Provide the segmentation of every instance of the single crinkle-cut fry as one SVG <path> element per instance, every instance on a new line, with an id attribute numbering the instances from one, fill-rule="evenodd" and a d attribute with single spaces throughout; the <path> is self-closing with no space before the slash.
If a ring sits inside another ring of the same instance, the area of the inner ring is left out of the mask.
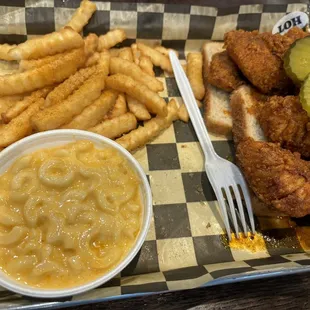
<path id="1" fill-rule="evenodd" d="M 97 50 L 99 39 L 97 35 L 93 33 L 91 33 L 85 38 L 84 39 L 84 45 L 85 53 L 86 57 L 89 57 L 97 51 Z"/>
<path id="2" fill-rule="evenodd" d="M 12 49 L 16 47 L 17 45 L 13 44 L 15 45 L 4 44 L 0 44 L 0 59 L 9 61 L 14 60 L 16 60 L 10 56 L 8 52 Z"/>
<path id="3" fill-rule="evenodd" d="M 127 108 L 126 99 L 124 94 L 119 94 L 117 97 L 115 104 L 111 111 L 108 114 L 106 118 L 107 118 L 111 119 L 119 116 L 126 113 L 127 112 Z"/>
<path id="4" fill-rule="evenodd" d="M 16 117 L 29 107 L 30 105 L 36 101 L 41 98 L 45 98 L 47 95 L 53 88 L 52 86 L 48 86 L 46 87 L 41 89 L 33 92 L 33 93 L 28 96 L 27 95 L 24 99 L 17 102 L 10 108 L 4 113 L 1 114 L 3 122 L 5 123 L 9 123 L 12 119 Z"/>
<path id="5" fill-rule="evenodd" d="M 24 95 L 13 95 L 11 96 L 5 96 L 0 98 L 0 115 L 1 115 L 7 111 L 18 102 L 24 98 Z"/>
<path id="6" fill-rule="evenodd" d="M 132 52 L 130 47 L 127 47 L 120 49 L 118 56 L 119 57 L 126 60 L 130 62 L 133 62 L 133 57 Z"/>
<path id="7" fill-rule="evenodd" d="M 78 48 L 84 46 L 84 42 L 81 36 L 70 27 L 66 27 L 56 32 L 55 32 L 36 38 L 34 38 L 18 45 L 14 48 L 9 51 L 9 55 L 14 59 L 18 60 L 25 59 L 35 59 L 40 58 L 59 53 L 62 53 L 68 50 Z"/>
<path id="8" fill-rule="evenodd" d="M 83 84 L 90 76 L 96 72 L 96 68 L 95 67 L 92 67 L 88 68 L 80 69 L 79 71 L 72 75 L 62 83 L 53 89 L 47 96 L 44 105 L 44 107 L 48 107 L 56 104 L 64 100 Z"/>
<path id="9" fill-rule="evenodd" d="M 106 120 L 94 127 L 88 129 L 89 131 L 100 134 L 108 138 L 113 139 L 117 138 L 123 134 L 128 132 L 136 128 L 137 124 L 137 121 L 135 117 L 132 113 L 126 113 L 122 115 L 121 115 L 110 120 Z"/>
<path id="10" fill-rule="evenodd" d="M 68 25 L 65 25 L 70 27 L 77 32 L 81 32 L 83 28 L 88 22 L 91 17 L 96 10 L 96 4 L 88 0 L 85 0 L 81 1 L 80 6 L 74 13 L 71 19 L 67 24 Z"/>
<path id="11" fill-rule="evenodd" d="M 0 133 L 1 137 L 0 142 L 0 147 L 6 147 L 32 133 L 32 127 L 30 122 L 30 118 L 39 111 L 40 106 L 43 104 L 44 99 L 42 98 L 31 104 L 28 108 L 15 118 L 8 124 L 4 125 L 0 128 Z"/>
<path id="12" fill-rule="evenodd" d="M 140 51 L 139 51 L 136 43 L 135 43 L 131 45 L 132 54 L 133 54 L 134 63 L 137 65 L 139 65 L 139 61 L 140 55 L 141 54 Z"/>
<path id="13" fill-rule="evenodd" d="M 70 122 L 72 118 L 79 114 L 89 105 L 101 95 L 101 92 L 104 87 L 104 78 L 101 73 L 97 73 L 89 78 L 85 83 L 70 96 L 62 102 L 58 104 L 52 106 L 40 111 L 31 119 L 33 127 L 36 131 L 43 131 L 57 128 L 65 124 Z"/>
<path id="14" fill-rule="evenodd" d="M 80 49 L 76 49 L 71 53 L 69 53 L 61 58 L 40 67 L 25 71 L 26 72 L 17 73 L 0 77 L 0 96 L 19 94 L 32 91 L 38 89 L 61 82 L 71 75 L 75 73 L 79 67 L 83 66 L 85 59 L 84 48 Z"/>
<path id="15" fill-rule="evenodd" d="M 142 43 L 137 43 L 137 46 L 140 51 L 146 56 L 150 57 L 151 60 L 154 65 L 157 66 L 161 67 L 164 70 L 168 72 L 173 72 L 171 64 L 169 58 L 156 50 Z"/>
<path id="16" fill-rule="evenodd" d="M 149 75 L 155 77 L 155 74 L 153 68 L 153 64 L 150 58 L 147 56 L 142 55 L 141 57 L 140 55 L 140 60 L 139 65 L 142 70 Z"/>
<path id="17" fill-rule="evenodd" d="M 127 95 L 126 97 L 129 111 L 134 114 L 137 119 L 142 121 L 149 120 L 151 117 L 150 113 L 148 111 L 144 105 L 137 100 Z"/>
<path id="18" fill-rule="evenodd" d="M 87 107 L 69 123 L 60 128 L 77 129 L 81 129 L 85 130 L 86 129 L 94 126 L 98 124 L 108 112 L 112 107 L 115 103 L 117 96 L 117 92 L 111 90 L 107 90 L 102 93 L 100 97 Z"/>
<path id="19" fill-rule="evenodd" d="M 159 52 L 169 57 L 169 51 L 173 51 L 177 56 L 178 57 L 179 57 L 179 53 L 175 50 L 173 49 L 168 48 L 170 49 L 168 49 L 163 46 L 156 46 L 154 49 Z"/>
<path id="20" fill-rule="evenodd" d="M 85 63 L 85 66 L 83 67 L 90 67 L 95 65 L 99 63 L 98 62 L 100 58 L 100 53 L 98 52 L 96 52 L 89 57 L 87 59 Z"/>
<path id="21" fill-rule="evenodd" d="M 164 99 L 162 98 L 156 93 L 151 90 L 146 86 L 136 81 L 130 77 L 125 75 L 120 74 L 116 74 L 110 76 L 106 78 L 107 87 L 114 89 L 118 91 L 123 92 L 136 99 L 145 105 L 149 112 L 163 116 L 167 116 L 167 105 Z"/>
<path id="22" fill-rule="evenodd" d="M 100 70 L 103 74 L 103 75 L 107 76 L 109 75 L 110 67 L 110 53 L 106 50 L 105 50 L 101 52 L 99 56 L 100 56 L 98 61 L 98 65 L 97 66 L 99 72 Z"/>
<path id="23" fill-rule="evenodd" d="M 21 60 L 19 63 L 19 67 L 20 71 L 24 71 L 40 67 L 44 65 L 61 59 L 66 56 L 67 57 L 71 57 L 69 56 L 76 53 L 76 52 L 75 48 L 74 50 L 67 51 L 63 53 L 56 54 L 51 56 L 47 56 L 42 58 L 36 59 L 25 60 Z"/>
<path id="24" fill-rule="evenodd" d="M 182 119 L 182 121 L 187 123 L 189 120 L 189 116 L 188 112 L 184 103 L 182 103 L 178 110 L 178 116 L 181 121 Z"/>
<path id="25" fill-rule="evenodd" d="M 203 65 L 203 58 L 201 53 L 197 52 L 198 53 L 189 53 L 187 56 L 187 75 L 195 97 L 198 100 L 202 100 L 205 94 L 205 87 L 204 87 L 202 71 Z"/>
<path id="26" fill-rule="evenodd" d="M 136 129 L 116 140 L 116 142 L 128 150 L 131 151 L 138 148 L 143 146 L 150 141 L 160 134 L 162 131 L 170 126 L 174 120 L 178 119 L 178 108 L 174 99 L 172 99 L 168 104 L 168 113 L 166 117 L 162 117 L 158 116 L 148 121 L 144 122 L 144 127 L 140 126 Z"/>
<path id="27" fill-rule="evenodd" d="M 104 35 L 99 36 L 99 38 L 98 51 L 102 51 L 105 49 L 109 49 L 119 43 L 120 43 L 126 39 L 126 34 L 124 30 L 122 29 L 115 29 L 110 31 Z"/>
<path id="28" fill-rule="evenodd" d="M 116 74 L 118 73 L 126 75 L 131 77 L 135 80 L 145 85 L 151 90 L 155 92 L 158 92 L 163 90 L 164 89 L 163 84 L 162 82 L 144 72 L 139 66 L 132 62 L 116 57 L 112 57 L 110 60 L 110 74 Z"/>

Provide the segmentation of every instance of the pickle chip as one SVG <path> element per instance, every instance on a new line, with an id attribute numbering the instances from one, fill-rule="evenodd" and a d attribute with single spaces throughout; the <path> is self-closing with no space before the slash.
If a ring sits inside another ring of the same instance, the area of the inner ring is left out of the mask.
<path id="1" fill-rule="evenodd" d="M 304 82 L 300 90 L 300 94 L 299 95 L 300 101 L 304 110 L 307 112 L 309 117 L 310 117 L 310 76 L 308 76 Z"/>
<path id="2" fill-rule="evenodd" d="M 298 85 L 306 79 L 310 72 L 310 37 L 306 37 L 295 41 L 286 53 L 284 57 L 284 67 L 287 74 L 294 82 Z"/>

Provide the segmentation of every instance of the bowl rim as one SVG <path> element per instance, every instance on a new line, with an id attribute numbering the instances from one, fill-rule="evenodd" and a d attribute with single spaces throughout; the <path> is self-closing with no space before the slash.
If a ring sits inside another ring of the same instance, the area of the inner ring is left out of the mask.
<path id="1" fill-rule="evenodd" d="M 82 284 L 72 288 L 56 289 L 43 289 L 37 288 L 21 283 L 19 284 L 13 277 L 6 275 L 4 271 L 0 271 L 0 285 L 7 289 L 19 294 L 32 297 L 41 298 L 58 298 L 72 296 L 78 294 L 84 293 L 105 283 L 121 272 L 133 259 L 140 249 L 146 238 L 150 226 L 152 215 L 152 197 L 150 185 L 143 169 L 139 163 L 130 152 L 114 141 L 98 134 L 82 130 L 70 129 L 61 129 L 59 130 L 53 130 L 34 134 L 18 141 L 7 147 L 7 148 L 0 152 L 0 162 L 6 159 L 13 150 L 35 140 L 50 136 L 59 136 L 72 135 L 72 142 L 74 142 L 74 136 L 78 136 L 86 139 L 91 138 L 117 149 L 133 166 L 142 182 L 141 185 L 145 193 L 146 201 L 144 208 L 145 215 L 143 218 L 139 235 L 134 245 L 123 260 L 114 268 L 107 273 L 85 284 Z M 8 279 L 3 278 L 4 274 Z M 69 141 L 63 144 L 71 143 Z M 45 149 L 43 145 L 41 149 Z"/>

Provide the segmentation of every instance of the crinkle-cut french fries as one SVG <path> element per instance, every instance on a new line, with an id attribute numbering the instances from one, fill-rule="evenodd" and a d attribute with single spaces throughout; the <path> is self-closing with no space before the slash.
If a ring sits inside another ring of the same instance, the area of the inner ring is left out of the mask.
<path id="1" fill-rule="evenodd" d="M 172 49 L 168 49 L 163 46 L 156 46 L 154 49 L 159 52 L 163 54 L 164 55 L 169 57 L 169 51 L 174 51 L 172 52 L 176 53 L 177 57 L 179 57 L 179 54 L 176 50 Z"/>
<path id="2" fill-rule="evenodd" d="M 202 71 L 203 65 L 203 60 L 202 55 L 199 51 L 198 53 L 189 53 L 187 56 L 187 75 L 195 97 L 198 100 L 202 100 L 204 96 L 205 92 L 205 87 L 204 87 Z"/>
<path id="3" fill-rule="evenodd" d="M 16 47 L 17 45 L 13 44 L 15 45 L 4 44 L 0 44 L 0 59 L 8 61 L 14 60 L 15 59 L 11 57 L 8 52 L 12 49 Z"/>
<path id="4" fill-rule="evenodd" d="M 104 35 L 99 36 L 99 40 L 98 49 L 99 52 L 104 50 L 105 49 L 109 49 L 119 43 L 120 43 L 126 39 L 126 34 L 124 30 L 122 29 L 115 29 L 110 31 Z"/>
<path id="5" fill-rule="evenodd" d="M 139 65 L 142 70 L 149 75 L 155 77 L 155 74 L 153 68 L 153 64 L 150 58 L 147 56 L 142 55 L 140 58 Z"/>
<path id="6" fill-rule="evenodd" d="M 53 88 L 52 86 L 48 86 L 46 87 L 38 90 L 27 96 L 22 100 L 17 102 L 10 108 L 4 113 L 1 114 L 3 122 L 5 123 L 9 123 L 12 119 L 16 117 L 29 107 L 32 104 L 39 99 L 42 98 L 44 99 L 47 95 Z"/>
<path id="7" fill-rule="evenodd" d="M 112 48 L 108 50 L 109 52 L 111 57 L 118 57 L 121 50 L 120 48 Z"/>
<path id="8" fill-rule="evenodd" d="M 149 120 L 151 117 L 150 113 L 148 111 L 144 105 L 137 100 L 127 95 L 126 96 L 127 102 L 129 111 L 134 114 L 137 119 L 142 121 Z"/>
<path id="9" fill-rule="evenodd" d="M 161 67 L 161 69 L 166 71 L 169 72 L 173 72 L 171 64 L 169 58 L 156 50 L 142 43 L 137 43 L 137 46 L 140 51 L 146 56 L 150 57 L 151 60 L 154 65 L 157 66 Z"/>
<path id="10" fill-rule="evenodd" d="M 79 48 L 81 49 L 76 49 L 61 58 L 40 67 L 36 68 L 23 72 L 9 75 L 1 76 L 0 79 L 0 96 L 19 94 L 36 90 L 42 88 L 46 86 L 55 84 L 61 82 L 77 71 L 77 69 L 83 65 L 85 60 L 84 48 Z"/>
<path id="11" fill-rule="evenodd" d="M 0 98 L 0 116 L 3 112 L 4 113 L 10 108 L 16 104 L 17 102 L 21 100 L 25 97 L 23 93 L 22 95 L 18 95 L 6 96 Z"/>
<path id="12" fill-rule="evenodd" d="M 18 45 L 14 48 L 9 51 L 9 55 L 14 59 L 18 60 L 25 59 L 36 59 L 64 52 L 71 49 L 75 49 L 84 46 L 84 42 L 81 36 L 70 27 L 66 27 L 56 32 L 55 32 L 36 38 L 34 38 Z"/>
<path id="13" fill-rule="evenodd" d="M 111 119 L 119 116 L 126 113 L 127 111 L 127 106 L 126 99 L 124 94 L 118 94 L 115 104 L 112 109 L 108 114 L 106 118 Z"/>
<path id="14" fill-rule="evenodd" d="M 164 99 L 162 98 L 156 93 L 151 90 L 146 86 L 136 81 L 130 77 L 125 75 L 120 74 L 116 74 L 110 76 L 106 78 L 106 83 L 108 87 L 127 94 L 132 97 L 144 104 L 151 113 L 160 115 L 161 116 L 167 116 L 167 105 Z"/>
<path id="15" fill-rule="evenodd" d="M 121 49 L 120 50 L 118 57 L 126 60 L 130 62 L 133 62 L 133 57 L 132 52 L 130 47 L 126 47 Z"/>
<path id="16" fill-rule="evenodd" d="M 40 111 L 35 115 L 31 119 L 33 127 L 35 131 L 43 131 L 58 128 L 63 125 L 70 122 L 72 118 L 79 114 L 89 105 L 101 95 L 101 92 L 105 85 L 104 81 L 104 77 L 101 72 L 91 76 L 85 83 L 70 96 L 62 102 L 60 103 L 44 109 Z"/>
<path id="17" fill-rule="evenodd" d="M 132 54 L 133 54 L 134 63 L 137 65 L 139 65 L 139 61 L 140 61 L 139 59 L 141 55 L 139 54 L 141 54 L 138 48 L 136 43 L 135 43 L 131 45 Z"/>
<path id="18" fill-rule="evenodd" d="M 99 39 L 97 35 L 93 33 L 91 33 L 85 38 L 84 39 L 84 44 L 85 54 L 87 58 L 96 52 L 98 47 Z"/>
<path id="19" fill-rule="evenodd" d="M 178 110 L 178 118 L 182 121 L 187 123 L 189 120 L 189 116 L 188 112 L 184 103 L 182 103 Z"/>
<path id="20" fill-rule="evenodd" d="M 100 58 L 100 53 L 98 52 L 96 52 L 89 57 L 87 59 L 85 63 L 84 67 L 90 67 L 95 65 L 99 63 L 98 62 Z"/>
<path id="21" fill-rule="evenodd" d="M 123 134 L 128 132 L 136 128 L 137 124 L 137 121 L 135 117 L 132 113 L 126 113 L 119 116 L 109 120 L 106 120 L 94 127 L 88 129 L 88 131 L 94 132 L 102 135 L 108 138 L 113 139 L 117 138 Z"/>
<path id="22" fill-rule="evenodd" d="M 98 62 L 97 69 L 98 67 L 98 71 L 100 71 L 104 74 L 102 75 L 108 76 L 110 71 L 110 55 L 108 51 L 106 50 L 105 50 L 101 52 L 100 55 Z"/>
<path id="23" fill-rule="evenodd" d="M 44 103 L 44 99 L 42 98 L 31 104 L 28 108 L 15 118 L 8 124 L 4 125 L 0 128 L 0 133 L 1 137 L 0 142 L 0 147 L 5 147 L 23 138 L 28 135 L 32 133 L 32 127 L 30 122 L 30 118 L 39 111 L 40 106 Z"/>
<path id="24" fill-rule="evenodd" d="M 71 19 L 67 24 L 68 25 L 65 25 L 70 27 L 77 32 L 81 32 L 83 28 L 88 22 L 91 17 L 96 10 L 96 4 L 88 0 L 85 0 L 81 1 L 80 6 L 74 13 Z"/>
<path id="25" fill-rule="evenodd" d="M 77 129 L 85 130 L 91 127 L 95 126 L 99 123 L 112 107 L 115 103 L 117 96 L 117 92 L 110 90 L 105 90 L 98 99 L 84 109 L 80 114 L 73 118 L 71 122 L 70 122 L 60 128 Z"/>
<path id="26" fill-rule="evenodd" d="M 36 68 L 38 68 L 49 63 L 54 62 L 61 59 L 66 56 L 67 57 L 71 57 L 69 56 L 76 53 L 76 49 L 72 49 L 74 50 L 70 50 L 63 53 L 59 53 L 51 56 L 47 56 L 42 58 L 36 59 L 25 60 L 21 60 L 19 63 L 19 69 L 20 71 L 24 71 Z"/>
<path id="27" fill-rule="evenodd" d="M 72 75 L 62 83 L 53 89 L 47 96 L 45 100 L 44 107 L 49 107 L 56 104 L 61 102 L 64 100 L 83 84 L 90 76 L 96 72 L 96 67 L 92 67 L 88 68 L 85 68 L 81 69 L 74 74 Z"/>
<path id="28" fill-rule="evenodd" d="M 155 92 L 158 92 L 163 90 L 164 88 L 162 82 L 144 72 L 141 68 L 134 63 L 117 57 L 112 57 L 110 60 L 110 74 L 116 74 L 118 73 L 126 75 L 131 77 L 135 80 L 145 85 L 151 90 Z"/>
<path id="29" fill-rule="evenodd" d="M 116 142 L 128 150 L 131 151 L 138 148 L 143 146 L 150 141 L 160 134 L 162 131 L 170 126 L 174 120 L 178 119 L 178 108 L 174 99 L 173 99 L 167 105 L 168 109 L 168 113 L 166 117 L 162 117 L 158 116 L 148 121 L 144 122 L 144 127 L 140 126 L 136 129 L 116 140 Z"/>

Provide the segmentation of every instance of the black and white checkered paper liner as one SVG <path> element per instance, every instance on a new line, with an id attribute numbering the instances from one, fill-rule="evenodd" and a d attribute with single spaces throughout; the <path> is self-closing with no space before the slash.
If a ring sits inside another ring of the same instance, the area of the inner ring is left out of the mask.
<path id="1" fill-rule="evenodd" d="M 150 230 L 140 252 L 125 270 L 117 277 L 98 288 L 86 293 L 51 303 L 50 306 L 69 301 L 86 301 L 127 294 L 193 288 L 222 277 L 281 269 L 291 269 L 304 267 L 310 265 L 309 256 L 305 253 L 288 221 L 270 221 L 270 217 L 258 216 L 259 229 L 269 238 L 265 238 L 266 248 L 260 252 L 252 253 L 227 247 L 223 242 L 224 231 L 215 197 L 203 168 L 203 156 L 192 125 L 177 121 L 160 136 L 145 147 L 137 151 L 134 155 L 146 172 L 151 186 L 154 203 L 154 214 Z M 128 39 L 122 44 L 128 46 L 137 40 L 152 45 L 159 44 L 179 50 L 182 60 L 189 51 L 198 51 L 206 40 L 222 40 L 225 32 L 235 29 L 270 31 L 276 22 L 288 12 L 297 11 L 307 12 L 307 4 L 284 0 L 275 2 L 271 0 L 257 1 L 264 4 L 247 4 L 255 1 L 228 1 L 202 0 L 194 1 L 189 0 L 171 4 L 159 3 L 111 2 L 95 1 L 98 9 L 84 30 L 84 36 L 91 32 L 99 35 L 117 27 L 125 29 Z M 0 5 L 0 43 L 19 43 L 35 36 L 53 32 L 65 25 L 81 1 L 73 0 L 1 0 Z M 4 309 L 37 304 L 39 306 L 42 301 L 20 296 L 2 289 L 0 293 L 0 308 Z M 166 86 L 161 94 L 167 101 L 174 97 L 180 104 L 182 100 L 174 78 L 156 69 L 157 76 Z M 231 139 L 212 136 L 213 145 L 220 156 L 227 158 L 234 158 L 234 148 Z"/>

